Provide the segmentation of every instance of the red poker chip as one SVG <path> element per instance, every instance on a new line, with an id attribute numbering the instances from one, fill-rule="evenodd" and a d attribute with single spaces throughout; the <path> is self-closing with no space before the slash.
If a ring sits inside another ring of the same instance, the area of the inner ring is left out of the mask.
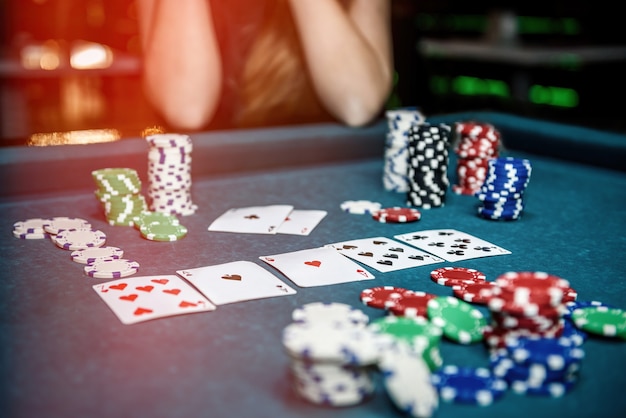
<path id="1" fill-rule="evenodd" d="M 388 208 L 384 208 L 374 212 L 372 215 L 372 218 L 382 223 L 392 222 L 393 223 L 403 223 L 419 221 L 421 218 L 421 212 L 415 208 L 401 207 L 392 207 Z"/>
<path id="2" fill-rule="evenodd" d="M 502 312 L 517 316 L 528 317 L 539 317 L 537 316 L 551 317 L 564 314 L 565 312 L 563 305 L 555 306 L 543 305 L 535 303 L 519 303 L 512 298 L 501 297 L 501 295 L 494 295 L 488 302 L 488 308 L 493 312 Z"/>
<path id="3" fill-rule="evenodd" d="M 572 290 L 568 281 L 557 276 L 542 272 L 508 272 L 496 278 L 495 283 L 499 286 L 494 293 L 506 300 L 514 302 L 517 304 L 524 304 L 528 303 L 543 306 L 558 306 L 562 304 L 566 293 L 571 293 Z"/>
<path id="4" fill-rule="evenodd" d="M 441 285 L 448 286 L 457 286 L 467 284 L 471 284 L 485 281 L 487 276 L 483 273 L 474 269 L 459 267 L 443 267 L 433 270 L 430 274 L 433 281 Z"/>
<path id="5" fill-rule="evenodd" d="M 388 306 L 388 310 L 396 316 L 417 317 L 422 317 L 427 318 L 427 306 L 429 301 L 437 297 L 437 295 L 428 293 L 421 291 L 414 291 L 404 295 L 400 298 L 394 301 L 394 303 Z"/>
<path id="6" fill-rule="evenodd" d="M 493 289 L 496 285 L 492 282 L 484 281 L 482 282 L 471 283 L 453 286 L 453 292 L 455 296 L 469 303 L 483 304 L 487 304 L 489 300 L 493 295 Z"/>
<path id="7" fill-rule="evenodd" d="M 368 288 L 363 290 L 360 295 L 361 302 L 367 306 L 380 309 L 386 309 L 389 305 L 393 305 L 395 301 L 414 291 L 412 291 L 404 288 L 392 286 L 381 286 L 379 287 Z"/>

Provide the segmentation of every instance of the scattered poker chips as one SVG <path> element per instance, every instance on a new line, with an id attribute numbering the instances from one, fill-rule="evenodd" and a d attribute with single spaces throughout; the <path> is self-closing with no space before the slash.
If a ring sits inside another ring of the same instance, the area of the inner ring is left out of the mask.
<path id="1" fill-rule="evenodd" d="M 80 250 L 92 247 L 102 247 L 106 242 L 106 234 L 102 231 L 89 228 L 73 228 L 71 229 L 65 229 L 61 230 L 56 234 L 52 236 L 52 241 L 59 247 L 66 250 Z"/>
<path id="2" fill-rule="evenodd" d="M 408 155 L 409 129 L 416 124 L 421 124 L 425 122 L 425 118 L 418 109 L 401 108 L 386 111 L 387 131 L 385 145 L 384 158 L 383 183 L 385 190 L 396 192 L 405 193 L 409 191 L 409 181 L 407 177 L 408 167 Z"/>
<path id="3" fill-rule="evenodd" d="M 452 189 L 456 194 L 470 195 L 474 195 L 483 184 L 487 177 L 489 159 L 498 157 L 500 144 L 500 134 L 494 126 L 490 124 L 471 121 L 458 122 L 454 125 L 456 138 L 455 139 L 454 151 L 457 155 L 457 165 L 456 169 L 457 179 L 457 184 L 452 185 Z"/>
<path id="4" fill-rule="evenodd" d="M 372 214 L 378 211 L 382 208 L 382 205 L 378 202 L 371 201 L 367 200 L 349 200 L 341 203 L 340 208 L 345 212 L 352 214 L 357 214 L 361 215 L 366 214 Z"/>
<path id="5" fill-rule="evenodd" d="M 49 219 L 43 223 L 43 230 L 49 234 L 54 235 L 62 230 L 82 228 L 91 228 L 91 224 L 86 220 L 81 218 L 67 217 L 54 217 Z"/>
<path id="6" fill-rule="evenodd" d="M 191 166 L 191 154 L 193 146 L 190 136 L 183 134 L 156 133 L 145 137 L 150 146 L 148 154 L 148 188 L 149 208 L 153 211 L 185 216 L 193 214 L 197 209 L 197 205 L 193 203 L 191 192 L 192 179 Z"/>
<path id="7" fill-rule="evenodd" d="M 24 220 L 15 222 L 13 225 L 13 234 L 16 238 L 25 239 L 44 239 L 49 238 L 50 234 L 45 231 L 44 226 L 51 220 L 43 218 L 31 218 Z"/>
<path id="8" fill-rule="evenodd" d="M 409 317 L 420 317 L 427 318 L 427 307 L 430 300 L 436 297 L 436 295 L 421 291 L 407 291 L 400 296 L 402 297 L 391 300 L 387 304 L 387 309 L 395 315 Z"/>
<path id="9" fill-rule="evenodd" d="M 526 159 L 508 157 L 492 158 L 488 162 L 488 171 L 486 179 L 475 195 L 483 204 L 478 209 L 478 215 L 486 219 L 497 220 L 516 220 L 520 218 L 524 208 L 523 195 L 529 183 L 532 169 L 530 161 Z"/>
<path id="10" fill-rule="evenodd" d="M 361 302 L 365 305 L 373 308 L 386 309 L 390 306 L 394 305 L 397 301 L 406 295 L 414 292 L 401 287 L 389 286 L 381 286 L 379 287 L 368 288 L 361 291 L 360 298 Z"/>
<path id="11" fill-rule="evenodd" d="M 94 193 L 101 204 L 108 223 L 114 226 L 133 226 L 133 217 L 147 209 L 145 197 L 141 194 L 142 184 L 138 174 L 135 169 L 127 168 L 105 168 L 92 171 L 92 177 L 97 187 Z"/>
<path id="12" fill-rule="evenodd" d="M 450 140 L 451 130 L 450 126 L 445 124 L 436 125 L 425 123 L 418 125 L 414 125 L 409 129 L 408 162 L 407 176 L 409 185 L 409 189 L 407 193 L 407 205 L 427 209 L 444 206 L 446 193 L 449 186 L 449 181 L 447 173 L 448 161 L 448 148 Z"/>
<path id="13" fill-rule="evenodd" d="M 121 258 L 105 257 L 107 258 L 98 258 L 91 263 L 84 267 L 84 271 L 88 276 L 99 279 L 113 279 L 127 277 L 137 273 L 140 266 L 138 262 L 127 259 Z"/>
<path id="14" fill-rule="evenodd" d="M 82 264 L 90 264 L 100 259 L 105 258 L 114 258 L 118 259 L 123 257 L 124 251 L 118 247 L 110 246 L 104 246 L 100 247 L 92 247 L 75 250 L 70 254 L 71 259 L 75 262 Z"/>
<path id="15" fill-rule="evenodd" d="M 485 406 L 491 405 L 495 401 L 502 398 L 508 387 L 507 381 L 495 376 L 489 368 L 481 367 L 460 367 L 452 365 L 446 365 L 441 369 L 433 373 L 432 380 L 439 393 L 440 399 L 447 402 L 451 402 Z"/>
<path id="16" fill-rule="evenodd" d="M 406 223 L 419 221 L 421 218 L 421 212 L 415 208 L 401 207 L 390 207 L 378 210 L 372 213 L 372 218 L 377 221 L 383 223 Z"/>
<path id="17" fill-rule="evenodd" d="M 442 267 L 431 271 L 430 275 L 432 280 L 438 284 L 446 286 L 456 286 L 466 284 L 472 284 L 484 282 L 486 278 L 485 274 L 474 269 L 459 267 Z"/>
<path id="18" fill-rule="evenodd" d="M 469 344 L 483 340 L 483 331 L 486 324 L 486 320 L 481 312 L 466 302 L 451 296 L 447 297 L 438 297 L 429 301 L 427 307 L 427 312 L 431 322 L 441 328 L 444 336 L 453 341 L 463 344 Z"/>

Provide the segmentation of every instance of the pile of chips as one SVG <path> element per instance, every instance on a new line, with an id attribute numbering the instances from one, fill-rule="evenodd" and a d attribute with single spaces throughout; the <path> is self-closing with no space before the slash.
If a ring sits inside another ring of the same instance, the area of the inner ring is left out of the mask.
<path id="1" fill-rule="evenodd" d="M 316 404 L 341 407 L 359 404 L 373 396 L 376 390 L 374 375 L 377 369 L 382 373 L 384 386 L 389 396 L 399 409 L 417 417 L 431 417 L 438 406 L 438 395 L 430 380 L 431 373 L 421 354 L 416 349 L 424 351 L 421 342 L 427 343 L 431 337 L 421 335 L 429 329 L 435 334 L 431 338 L 436 340 L 442 335 L 437 327 L 417 318 L 395 318 L 370 324 L 368 316 L 362 311 L 346 304 L 313 302 L 296 309 L 292 312 L 292 323 L 284 328 L 282 338 L 283 345 L 290 358 L 290 370 L 295 383 L 295 390 L 303 399 Z"/>
<path id="2" fill-rule="evenodd" d="M 192 178 L 191 167 L 191 154 L 193 147 L 191 138 L 187 135 L 160 133 L 146 136 L 146 139 L 151 147 L 148 153 L 148 190 L 149 206 L 152 211 L 186 216 L 195 213 L 197 206 L 193 203 L 191 193 Z"/>
<path id="3" fill-rule="evenodd" d="M 455 132 L 456 136 L 455 140 L 454 151 L 457 155 L 457 165 L 456 169 L 457 179 L 457 184 L 452 185 L 452 189 L 456 194 L 470 195 L 474 195 L 483 184 L 487 176 L 488 162 L 490 159 L 498 157 L 500 145 L 500 134 L 493 125 L 487 123 L 469 122 L 457 122 L 455 125 Z"/>
<path id="4" fill-rule="evenodd" d="M 475 195 L 483 204 L 478 209 L 478 215 L 486 219 L 499 220 L 516 220 L 520 218 L 524 208 L 523 195 L 526 188 L 529 182 L 532 169 L 530 161 L 526 159 L 509 157 L 502 157 L 489 160 L 488 165 L 488 175 L 483 184 Z"/>
<path id="5" fill-rule="evenodd" d="M 435 125 L 425 123 L 418 125 L 414 125 L 409 129 L 408 166 L 407 175 L 409 186 L 407 194 L 407 204 L 426 209 L 444 206 L 445 198 L 449 183 L 447 174 L 448 160 L 448 148 L 450 141 L 451 127 L 444 124 Z"/>
<path id="6" fill-rule="evenodd" d="M 142 187 L 141 181 L 136 170 L 129 168 L 105 168 L 92 171 L 92 177 L 97 187 L 95 194 L 98 199 L 101 203 L 106 219 L 110 225 L 125 226 L 133 226 L 132 220 L 135 215 L 143 211 L 147 210 L 147 205 L 144 197 L 141 193 Z"/>
<path id="7" fill-rule="evenodd" d="M 404 193 L 408 192 L 409 188 L 409 184 L 407 176 L 408 166 L 408 155 L 409 129 L 416 124 L 421 124 L 425 122 L 425 118 L 418 110 L 414 109 L 401 108 L 401 109 L 390 110 L 386 111 L 387 131 L 384 154 L 384 158 L 383 183 L 385 190 Z"/>
<path id="8" fill-rule="evenodd" d="M 124 253 L 120 248 L 106 245 L 107 236 L 104 232 L 93 228 L 90 222 L 84 219 L 71 217 L 55 217 L 51 218 L 33 218 L 14 223 L 14 236 L 23 239 L 49 239 L 58 247 L 65 250 L 71 251 L 70 256 L 73 262 L 86 265 L 83 269 L 85 274 L 91 277 L 101 279 L 126 277 L 137 273 L 139 266 L 138 262 L 122 258 Z"/>

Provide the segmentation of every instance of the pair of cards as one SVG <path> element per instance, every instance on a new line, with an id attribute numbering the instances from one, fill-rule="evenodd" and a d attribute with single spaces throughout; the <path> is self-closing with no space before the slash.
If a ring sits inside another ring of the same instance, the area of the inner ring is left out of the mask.
<path id="1" fill-rule="evenodd" d="M 124 325 L 170 316 L 198 312 L 214 311 L 219 305 L 249 300 L 296 294 L 295 290 L 265 269 L 254 263 L 246 261 L 239 261 L 176 272 L 181 276 L 172 275 L 131 277 L 94 285 L 93 288 Z"/>
<path id="2" fill-rule="evenodd" d="M 212 222 L 208 229 L 210 231 L 264 234 L 277 234 L 308 235 L 321 221 L 328 213 L 322 210 L 296 210 L 292 205 L 269 205 L 230 209 Z"/>

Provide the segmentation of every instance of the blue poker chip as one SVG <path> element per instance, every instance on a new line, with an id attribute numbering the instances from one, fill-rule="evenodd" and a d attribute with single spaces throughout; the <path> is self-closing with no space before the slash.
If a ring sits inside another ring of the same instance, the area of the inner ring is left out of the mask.
<path id="1" fill-rule="evenodd" d="M 512 381 L 509 385 L 514 392 L 518 394 L 559 398 L 570 392 L 573 388 L 578 380 L 577 375 L 572 375 L 564 380 L 552 382 L 545 382 L 544 384 L 532 385 L 525 381 Z"/>
<path id="2" fill-rule="evenodd" d="M 603 306 L 607 307 L 612 308 L 612 307 L 600 301 L 586 301 L 576 300 L 565 303 L 565 307 L 564 318 L 571 318 L 572 312 L 577 309 L 589 307 L 596 307 Z"/>
<path id="3" fill-rule="evenodd" d="M 581 362 L 585 355 L 585 351 L 570 338 L 562 336 L 558 338 L 530 337 L 507 338 L 506 343 L 506 348 L 511 358 L 518 364 L 539 364 L 544 365 L 550 370 L 557 371 L 567 369 L 571 364 Z"/>
<path id="4" fill-rule="evenodd" d="M 509 383 L 516 382 L 524 382 L 532 386 L 536 386 L 551 382 L 559 382 L 567 380 L 580 371 L 581 362 L 572 363 L 562 370 L 551 370 L 542 364 L 520 364 L 515 362 L 509 355 L 507 349 L 500 349 L 490 355 L 490 363 L 492 372 L 498 377 L 502 378 Z"/>
<path id="5" fill-rule="evenodd" d="M 484 406 L 490 405 L 496 400 L 502 397 L 508 388 L 508 384 L 505 380 L 494 375 L 490 369 L 482 367 L 460 367 L 452 365 L 447 365 L 442 368 L 434 372 L 431 377 L 433 385 L 437 388 L 440 398 L 447 402 L 463 403 Z"/>

